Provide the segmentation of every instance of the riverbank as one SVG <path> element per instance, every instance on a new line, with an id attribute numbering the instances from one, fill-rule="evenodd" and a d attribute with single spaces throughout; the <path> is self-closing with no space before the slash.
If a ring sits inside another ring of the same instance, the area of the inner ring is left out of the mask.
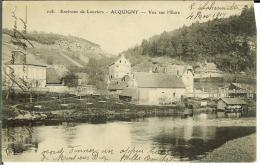
<path id="1" fill-rule="evenodd" d="M 102 96 L 85 96 L 80 98 L 76 96 L 60 97 L 55 96 L 51 96 L 48 98 L 40 98 L 37 102 L 29 103 L 20 102 L 12 105 L 8 104 L 4 105 L 3 117 L 3 121 L 4 125 L 26 125 L 29 123 L 33 125 L 37 125 L 53 123 L 55 124 L 63 122 L 98 122 L 114 120 L 128 120 L 136 118 L 144 117 L 165 116 L 172 116 L 179 115 L 183 114 L 185 107 L 181 104 L 177 104 L 169 106 L 136 105 L 113 98 Z"/>
<path id="2" fill-rule="evenodd" d="M 218 148 L 209 153 L 206 157 L 201 160 L 201 162 L 252 162 L 256 161 L 256 133 L 254 133 L 254 134 L 233 140 L 229 141 Z"/>
<path id="3" fill-rule="evenodd" d="M 118 120 L 122 121 L 138 118 L 150 117 L 177 116 L 187 117 L 194 114 L 207 113 L 214 113 L 216 101 L 210 99 L 206 101 L 210 103 L 204 107 L 199 106 L 200 101 L 196 99 L 196 103 L 187 99 L 181 103 L 179 103 L 168 105 L 138 105 L 123 101 L 113 97 L 90 95 L 80 97 L 71 95 L 66 95 L 47 93 L 49 94 L 39 94 L 32 96 L 36 99 L 31 103 L 26 100 L 26 96 L 22 94 L 15 95 L 15 97 L 4 102 L 3 115 L 3 125 L 10 125 L 14 126 L 19 125 L 37 125 L 66 122 L 91 122 L 98 123 L 104 121 Z M 192 104 L 192 107 L 186 105 L 186 103 Z M 251 115 L 250 117 L 255 117 L 255 115 Z"/>

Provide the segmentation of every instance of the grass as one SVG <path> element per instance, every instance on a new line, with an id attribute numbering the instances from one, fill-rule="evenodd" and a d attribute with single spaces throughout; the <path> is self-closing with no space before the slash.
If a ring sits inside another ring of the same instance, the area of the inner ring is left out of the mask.
<path id="1" fill-rule="evenodd" d="M 214 150 L 201 160 L 203 162 L 252 162 L 256 161 L 256 133 L 254 133 L 254 134 L 233 140 L 229 141 L 218 148 Z"/>

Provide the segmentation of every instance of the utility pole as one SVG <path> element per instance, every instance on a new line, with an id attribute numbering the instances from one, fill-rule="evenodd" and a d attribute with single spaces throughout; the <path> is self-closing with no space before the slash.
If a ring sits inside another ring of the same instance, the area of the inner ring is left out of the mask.
<path id="1" fill-rule="evenodd" d="M 30 81 L 29 83 L 28 78 L 27 72 L 28 74 L 28 68 L 26 66 L 26 62 L 27 58 L 26 60 L 27 53 L 26 55 L 27 47 L 28 46 L 24 46 L 23 49 L 25 53 L 24 56 L 22 63 L 23 67 L 23 73 L 24 71 L 23 77 L 23 81 L 25 85 L 28 89 L 28 90 L 30 97 L 30 103 L 34 102 L 33 101 L 31 87 Z M 25 17 L 24 19 L 20 18 L 20 20 L 23 24 L 23 29 L 22 33 L 24 37 L 24 40 L 26 40 L 27 28 L 27 7 L 26 5 L 25 12 Z"/>
<path id="2" fill-rule="evenodd" d="M 7 100 L 10 93 L 14 94 L 14 83 L 15 83 L 25 92 L 29 92 L 30 98 L 30 102 L 32 102 L 32 96 L 31 85 L 29 81 L 28 82 L 28 77 L 27 72 L 28 74 L 28 69 L 26 65 L 27 47 L 26 41 L 27 42 L 32 46 L 33 46 L 31 42 L 30 41 L 26 39 L 27 29 L 27 7 L 26 5 L 25 18 L 26 19 L 19 18 L 19 19 L 23 24 L 23 28 L 22 32 L 19 32 L 17 28 L 17 21 L 18 19 L 15 12 L 16 12 L 16 6 L 12 14 L 13 19 L 14 17 L 13 35 L 11 37 L 11 41 L 16 47 L 11 53 L 11 57 L 10 64 L 12 65 L 16 64 L 17 58 L 19 55 L 22 59 L 22 61 L 21 61 L 23 68 L 23 76 L 18 78 L 18 77 L 15 76 L 13 67 L 9 67 L 10 71 L 8 77 L 9 77 L 11 81 L 6 97 Z"/>
<path id="3" fill-rule="evenodd" d="M 14 70 L 12 67 L 9 67 L 10 84 L 8 81 L 9 88 L 8 86 L 8 88 L 6 96 L 6 99 L 8 99 L 10 94 L 13 98 L 14 95 L 13 82 L 14 84 L 13 80 L 15 79 Z M 14 42 L 15 39 L 16 41 L 17 35 L 17 18 L 15 13 L 16 11 L 16 6 L 12 12 L 12 16 L 14 19 L 13 34 L 11 37 L 12 42 Z M 11 53 L 11 57 L 10 64 L 12 65 L 14 64 L 16 59 L 15 55 L 15 51 L 12 51 Z"/>

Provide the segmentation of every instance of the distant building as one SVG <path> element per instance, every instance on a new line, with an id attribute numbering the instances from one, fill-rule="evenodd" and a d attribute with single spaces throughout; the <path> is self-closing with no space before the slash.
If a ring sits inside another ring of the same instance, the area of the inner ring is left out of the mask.
<path id="1" fill-rule="evenodd" d="M 256 87 L 252 85 L 241 83 L 230 83 L 227 87 L 227 93 L 229 97 L 237 97 L 251 99 L 255 99 L 256 97 Z"/>
<path id="2" fill-rule="evenodd" d="M 233 111 L 242 111 L 247 110 L 247 104 L 244 100 L 237 98 L 220 98 L 217 103 L 217 108 L 218 110 Z"/>
<path id="3" fill-rule="evenodd" d="M 131 63 L 123 56 L 125 55 L 121 55 L 116 61 L 109 66 L 108 83 L 108 90 L 113 93 L 120 93 L 127 85 L 126 79 L 125 78 L 126 76 L 130 76 L 131 72 Z"/>
<path id="4" fill-rule="evenodd" d="M 194 86 L 194 74 L 192 66 L 188 65 L 173 64 L 169 64 L 167 65 L 156 65 L 153 67 L 152 68 L 152 72 L 155 73 L 167 73 L 171 74 L 176 75 L 176 76 L 181 78 L 184 84 L 186 89 L 186 93 L 190 93 L 193 92 Z"/>
<path id="5" fill-rule="evenodd" d="M 193 78 L 210 78 L 219 77 L 223 77 L 223 72 L 218 69 L 215 63 L 209 63 L 206 61 L 204 61 L 206 62 L 201 65 L 197 66 L 195 66 L 195 77 Z"/>
<path id="6" fill-rule="evenodd" d="M 157 73 L 140 72 L 137 72 L 133 73 L 133 78 L 129 80 L 128 85 L 129 83 L 129 86 L 123 90 L 121 94 L 119 94 L 119 98 L 135 102 L 138 104 L 153 105 L 174 104 L 172 103 L 180 102 L 185 92 L 185 86 L 183 82 L 180 78 L 173 74 Z"/>
<path id="7" fill-rule="evenodd" d="M 21 88 L 25 90 L 29 88 L 37 90 L 38 89 L 47 87 L 46 86 L 46 66 L 42 65 L 26 64 L 10 64 L 5 68 L 6 72 L 5 71 L 6 82 L 5 80 L 6 86 L 12 86 L 17 89 Z"/>
<path id="8" fill-rule="evenodd" d="M 109 66 L 109 81 L 114 79 L 118 79 L 122 78 L 126 75 L 130 75 L 131 71 L 131 63 L 123 56 L 125 55 L 121 55 L 116 61 Z"/>

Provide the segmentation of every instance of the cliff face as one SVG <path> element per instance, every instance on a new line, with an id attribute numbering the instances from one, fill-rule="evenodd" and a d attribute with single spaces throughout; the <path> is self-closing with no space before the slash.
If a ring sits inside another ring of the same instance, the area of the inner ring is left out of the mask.
<path id="1" fill-rule="evenodd" d="M 44 65 L 63 65 L 67 67 L 83 67 L 89 62 L 89 58 L 100 59 L 104 57 L 109 56 L 109 54 L 103 50 L 99 45 L 91 42 L 84 39 L 71 36 L 66 36 L 54 34 L 44 33 L 27 33 L 26 38 L 32 43 L 33 47 L 28 44 L 27 53 L 27 63 L 39 64 Z M 12 31 L 4 29 L 2 36 L 3 40 L 2 46 L 3 52 L 3 64 L 9 64 L 11 57 L 11 51 L 17 47 L 11 42 Z"/>

